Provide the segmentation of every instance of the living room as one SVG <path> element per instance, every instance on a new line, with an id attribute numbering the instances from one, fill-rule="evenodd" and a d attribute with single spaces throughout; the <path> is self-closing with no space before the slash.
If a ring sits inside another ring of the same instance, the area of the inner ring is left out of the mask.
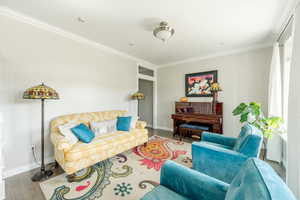
<path id="1" fill-rule="evenodd" d="M 224 2 L 203 0 L 199 1 L 177 2 L 168 0 L 151 2 L 135 0 L 131 2 L 107 1 L 57 1 L 45 2 L 34 0 L 23 2 L 15 0 L 2 0 L 0 4 L 0 79 L 1 83 L 0 116 L 0 141 L 2 153 L 0 160 L 0 184 L 1 198 L 10 200 L 23 199 L 194 199 L 300 199 L 299 133 L 300 121 L 299 85 L 297 79 L 299 74 L 300 22 L 299 0 L 228 1 Z M 257 180 L 254 175 L 241 175 L 254 164 L 264 180 Z M 248 129 L 256 142 L 249 144 L 249 148 L 242 150 Z M 236 186 L 236 181 L 247 182 L 246 186 Z M 89 134 L 82 137 L 82 128 Z M 217 145 L 212 143 L 218 141 L 223 141 Z M 71 138 L 76 141 L 70 145 Z M 107 130 L 113 125 L 112 131 Z"/>

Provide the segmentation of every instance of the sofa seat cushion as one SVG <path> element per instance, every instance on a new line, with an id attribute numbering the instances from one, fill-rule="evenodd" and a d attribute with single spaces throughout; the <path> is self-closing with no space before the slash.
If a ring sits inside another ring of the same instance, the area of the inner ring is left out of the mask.
<path id="1" fill-rule="evenodd" d="M 161 185 L 159 185 L 150 192 L 149 192 L 140 200 L 189 200 L 188 198 L 176 193 L 173 191 Z"/>
<path id="2" fill-rule="evenodd" d="M 80 142 L 76 143 L 69 151 L 65 152 L 65 161 L 70 162 L 76 161 L 87 157 L 92 160 L 96 160 L 102 157 L 106 157 L 105 158 L 113 156 L 118 153 L 122 150 L 128 150 L 131 148 L 140 144 L 140 141 L 144 141 L 147 136 L 147 130 L 136 129 L 132 129 L 128 132 L 122 131 L 118 131 L 113 133 L 102 135 L 94 138 L 92 142 L 88 144 Z"/>
<path id="3" fill-rule="evenodd" d="M 214 143 L 211 142 L 201 141 L 202 144 L 214 146 L 223 148 L 231 150 L 234 149 L 232 147 L 225 145 Z"/>

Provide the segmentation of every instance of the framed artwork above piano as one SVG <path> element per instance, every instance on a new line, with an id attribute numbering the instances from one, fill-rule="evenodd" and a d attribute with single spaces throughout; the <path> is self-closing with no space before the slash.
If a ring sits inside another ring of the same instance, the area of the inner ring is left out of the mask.
<path id="1" fill-rule="evenodd" d="M 215 105 L 211 102 L 175 102 L 175 114 L 172 114 L 171 118 L 173 119 L 173 135 L 177 135 L 176 134 L 180 135 L 179 130 L 179 126 L 183 124 L 190 124 L 208 127 L 209 131 L 221 134 L 223 134 L 223 103 L 218 101 Z M 214 110 L 215 109 L 215 113 L 213 112 Z M 213 107 L 214 105 L 215 107 L 214 109 Z"/>

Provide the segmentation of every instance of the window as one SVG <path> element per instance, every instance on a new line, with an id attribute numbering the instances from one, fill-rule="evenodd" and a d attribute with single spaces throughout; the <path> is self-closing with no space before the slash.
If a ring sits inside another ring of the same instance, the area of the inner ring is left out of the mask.
<path id="1" fill-rule="evenodd" d="M 139 70 L 139 74 L 146 75 L 154 77 L 154 71 L 150 69 L 140 66 L 139 65 L 138 72 Z"/>

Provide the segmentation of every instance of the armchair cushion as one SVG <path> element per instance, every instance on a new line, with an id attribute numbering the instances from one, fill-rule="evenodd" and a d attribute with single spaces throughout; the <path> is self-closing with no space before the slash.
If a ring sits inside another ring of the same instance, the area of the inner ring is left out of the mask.
<path id="1" fill-rule="evenodd" d="M 220 147 L 206 143 L 202 142 L 194 142 L 192 145 L 193 169 L 194 169 L 215 178 L 223 181 L 230 184 L 232 180 L 240 169 L 242 165 L 247 159 L 248 157 L 238 152 Z"/>
<path id="2" fill-rule="evenodd" d="M 229 185 L 221 181 L 203 174 L 196 171 L 180 165 L 172 161 L 167 161 L 163 166 L 161 170 L 161 182 L 160 184 L 169 189 L 186 197 L 190 199 L 201 200 L 224 200 L 226 193 L 228 189 Z"/>
<path id="3" fill-rule="evenodd" d="M 216 143 L 208 142 L 203 142 L 201 141 L 202 144 L 205 144 L 219 147 L 227 149 L 232 150 L 232 147 L 230 146 L 228 146 Z"/>
<path id="4" fill-rule="evenodd" d="M 236 143 L 237 139 L 238 138 L 228 137 L 215 133 L 207 132 L 203 132 L 202 135 L 201 141 L 209 142 L 218 144 L 228 146 L 232 148 L 233 148 Z"/>
<path id="5" fill-rule="evenodd" d="M 225 200 L 245 200 L 243 199 L 252 200 L 256 200 L 260 199 L 267 200 L 297 200 L 292 193 L 286 185 L 271 167 L 266 163 L 256 158 L 252 158 L 247 160 L 241 169 L 232 182 L 227 193 Z"/>
<path id="6" fill-rule="evenodd" d="M 260 130 L 254 126 L 249 124 L 247 124 L 242 127 L 242 128 L 239 136 L 233 148 L 234 151 L 240 152 L 248 156 L 249 157 L 257 157 L 259 153 L 262 141 L 262 134 Z"/>
<path id="7" fill-rule="evenodd" d="M 183 196 L 161 185 L 159 185 L 150 192 L 149 192 L 140 200 L 189 200 L 189 198 Z M 199 200 L 201 200 L 200 198 Z"/>

